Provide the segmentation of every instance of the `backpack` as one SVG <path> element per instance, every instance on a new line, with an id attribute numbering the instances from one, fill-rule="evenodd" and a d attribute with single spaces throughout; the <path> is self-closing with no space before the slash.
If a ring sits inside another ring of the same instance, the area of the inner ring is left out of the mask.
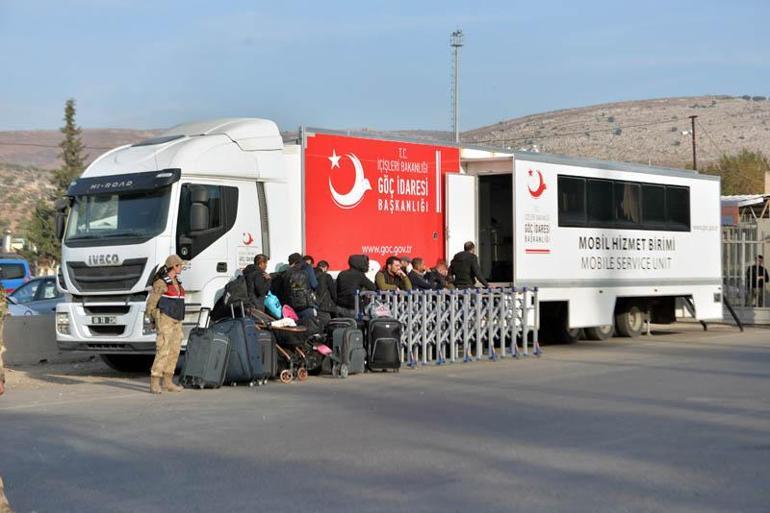
<path id="1" fill-rule="evenodd" d="M 241 303 L 247 306 L 251 304 L 250 298 L 249 298 L 247 285 L 245 275 L 240 274 L 225 285 L 224 296 L 224 303 L 229 306 Z"/>
<path id="2" fill-rule="evenodd" d="M 314 302 L 313 294 L 310 288 L 308 278 L 304 269 L 300 267 L 293 267 L 286 271 L 287 283 L 287 302 L 295 311 L 300 311 L 313 306 Z"/>

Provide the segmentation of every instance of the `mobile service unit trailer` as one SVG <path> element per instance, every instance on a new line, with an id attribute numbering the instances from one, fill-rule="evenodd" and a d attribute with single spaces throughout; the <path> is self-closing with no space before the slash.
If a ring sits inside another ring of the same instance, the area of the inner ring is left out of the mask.
<path id="1" fill-rule="evenodd" d="M 260 252 L 270 256 L 270 271 L 295 251 L 329 260 L 332 271 L 344 269 L 349 255 L 364 253 L 381 264 L 390 255 L 421 257 L 429 264 L 460 251 L 465 240 L 478 240 L 483 271 L 495 282 L 540 287 L 546 310 L 564 330 L 587 327 L 601 335 L 618 319 L 629 319 L 617 331 L 633 335 L 641 315 L 650 310 L 656 320 L 672 320 L 674 296 L 692 297 L 699 318 L 715 318 L 720 311 L 718 181 L 689 172 L 635 168 L 612 163 L 579 163 L 535 155 L 462 150 L 448 145 L 398 141 L 319 130 L 303 130 L 298 144 L 285 144 L 274 122 L 242 117 L 181 125 L 156 138 L 111 150 L 95 160 L 69 188 L 67 200 L 61 202 L 62 263 L 59 281 L 69 300 L 57 306 L 56 326 L 59 348 L 101 354 L 113 366 L 127 368 L 154 351 L 155 335 L 143 312 L 151 278 L 169 254 L 175 253 L 190 262 L 180 276 L 187 291 L 187 329 L 193 324 L 201 307 L 213 307 L 228 281 Z"/>
<path id="2" fill-rule="evenodd" d="M 482 271 L 494 282 L 511 282 L 517 287 L 539 287 L 543 339 L 575 340 L 583 332 L 588 339 L 605 339 L 612 335 L 633 336 L 640 334 L 645 320 L 666 324 L 675 321 L 675 302 L 678 297 L 692 305 L 699 320 L 722 319 L 722 293 L 720 235 L 720 178 L 689 171 L 603 161 L 570 158 L 528 152 L 496 153 L 483 150 L 462 149 L 463 174 L 448 177 L 448 225 L 463 231 L 463 238 L 478 240 Z"/>

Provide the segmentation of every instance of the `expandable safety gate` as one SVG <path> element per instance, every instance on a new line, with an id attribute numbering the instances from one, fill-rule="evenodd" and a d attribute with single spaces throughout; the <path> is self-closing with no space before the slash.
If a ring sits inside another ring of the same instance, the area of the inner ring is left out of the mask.
<path id="1" fill-rule="evenodd" d="M 401 354 L 403 362 L 410 366 L 432 362 L 439 364 L 448 362 L 480 360 L 484 357 L 493 360 L 507 356 L 517 357 L 529 355 L 528 346 L 531 336 L 533 353 L 538 356 L 542 353 L 538 341 L 536 321 L 539 317 L 539 306 L 536 289 L 493 288 L 477 289 L 426 291 L 397 291 L 361 292 L 356 299 L 356 312 L 359 318 L 367 316 L 379 305 L 387 306 L 391 315 L 402 323 L 403 330 Z"/>

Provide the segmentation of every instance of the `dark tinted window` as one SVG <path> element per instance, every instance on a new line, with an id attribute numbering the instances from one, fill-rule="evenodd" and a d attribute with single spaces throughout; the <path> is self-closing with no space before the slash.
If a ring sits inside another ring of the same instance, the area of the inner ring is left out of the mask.
<path id="1" fill-rule="evenodd" d="M 640 188 L 639 184 L 628 182 L 614 182 L 614 191 L 615 219 L 622 225 L 631 227 L 640 223 L 641 219 Z"/>
<path id="2" fill-rule="evenodd" d="M 680 230 L 685 231 L 690 229 L 690 212 L 689 189 L 681 187 L 667 187 L 667 196 L 666 200 L 667 208 L 667 224 L 671 230 Z"/>
<path id="3" fill-rule="evenodd" d="M 665 225 L 666 220 L 665 201 L 665 187 L 656 185 L 644 185 L 642 188 L 642 200 L 643 222 L 651 226 L 660 226 Z"/>
<path id="4" fill-rule="evenodd" d="M 25 277 L 25 267 L 21 264 L 5 263 L 0 265 L 0 279 L 17 279 Z"/>
<path id="5" fill-rule="evenodd" d="M 183 259 L 191 259 L 213 243 L 233 227 L 237 215 L 238 197 L 238 188 L 199 184 L 183 184 L 180 191 L 180 199 L 177 226 L 177 252 Z M 191 211 L 196 207 L 199 212 L 203 209 L 208 220 L 206 229 L 201 231 L 191 231 Z M 206 198 L 201 203 L 200 198 Z"/>
<path id="6" fill-rule="evenodd" d="M 690 191 L 689 187 L 579 177 L 560 175 L 558 179 L 558 226 L 570 227 L 627 228 L 649 230 L 690 231 Z"/>
<path id="7" fill-rule="evenodd" d="M 603 226 L 613 222 L 613 191 L 612 182 L 608 180 L 587 180 L 587 213 L 589 226 Z"/>
<path id="8" fill-rule="evenodd" d="M 585 198 L 585 180 L 581 178 L 565 177 L 560 176 L 558 179 L 558 198 L 559 220 L 560 225 L 566 226 L 575 225 L 579 226 L 584 225 L 586 221 Z"/>

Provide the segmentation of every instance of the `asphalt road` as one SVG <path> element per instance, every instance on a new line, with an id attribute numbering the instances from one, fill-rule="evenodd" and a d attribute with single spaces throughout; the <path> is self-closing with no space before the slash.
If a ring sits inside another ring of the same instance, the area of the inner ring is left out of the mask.
<path id="1" fill-rule="evenodd" d="M 296 511 L 347 512 L 765 512 L 770 511 L 770 331 L 715 327 L 706 334 L 694 325 L 677 325 L 653 336 L 546 348 L 545 357 L 403 370 L 398 374 L 370 374 L 342 380 L 315 378 L 303 384 L 197 391 L 155 397 L 146 393 L 147 378 L 129 379 L 108 373 L 89 381 L 49 375 L 47 387 L 16 387 L 0 400 L 0 469 L 9 499 L 17 512 L 292 512 Z"/>

